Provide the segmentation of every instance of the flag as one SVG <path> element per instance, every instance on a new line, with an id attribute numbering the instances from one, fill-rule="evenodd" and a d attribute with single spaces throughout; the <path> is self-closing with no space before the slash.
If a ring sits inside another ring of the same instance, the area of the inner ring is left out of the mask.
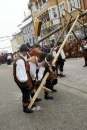
<path id="1" fill-rule="evenodd" d="M 42 22 L 38 22 L 40 21 L 36 22 L 35 21 L 34 30 L 34 36 L 40 36 L 41 28 Z"/>

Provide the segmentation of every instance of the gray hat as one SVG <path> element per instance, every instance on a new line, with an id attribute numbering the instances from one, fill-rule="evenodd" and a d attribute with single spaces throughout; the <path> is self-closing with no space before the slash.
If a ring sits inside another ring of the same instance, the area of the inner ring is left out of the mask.
<path id="1" fill-rule="evenodd" d="M 19 49 L 21 51 L 29 51 L 29 50 L 26 44 L 22 44 Z"/>
<path id="2" fill-rule="evenodd" d="M 48 54 L 46 58 L 48 62 L 53 60 L 54 58 L 52 54 Z"/>
<path id="3" fill-rule="evenodd" d="M 36 44 L 35 47 L 40 47 L 40 45 L 38 44 Z"/>

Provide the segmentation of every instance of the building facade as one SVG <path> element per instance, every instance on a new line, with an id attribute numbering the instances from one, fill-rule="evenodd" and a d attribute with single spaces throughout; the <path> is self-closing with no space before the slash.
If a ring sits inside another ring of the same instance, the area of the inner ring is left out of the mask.
<path id="1" fill-rule="evenodd" d="M 84 1 L 86 2 L 86 0 L 30 0 L 29 1 L 28 7 L 31 11 L 32 17 L 34 24 L 37 21 L 42 20 L 41 35 L 42 36 L 43 36 L 50 32 L 54 29 L 61 25 L 64 25 L 66 21 L 69 21 L 70 17 L 70 15 L 69 14 L 65 12 L 65 10 L 69 12 L 72 16 L 77 17 L 77 16 L 79 12 L 78 10 L 72 7 L 73 6 L 79 9 L 85 10 L 84 5 Z M 79 23 L 77 23 L 74 29 L 75 33 L 78 36 L 76 37 L 80 37 L 82 33 L 83 35 L 84 37 L 84 30 L 81 25 L 81 28 Z M 57 38 L 60 33 L 57 33 L 55 34 L 48 39 L 55 39 L 55 37 Z M 66 36 L 68 32 L 70 27 L 67 27 L 66 31 L 64 33 L 64 37 Z M 84 24 L 85 21 L 84 20 L 85 18 L 84 17 L 80 19 Z M 72 34 L 71 33 L 70 38 L 73 38 Z"/>
<path id="2" fill-rule="evenodd" d="M 24 43 L 28 43 L 27 42 L 31 45 L 35 42 L 34 31 L 33 24 L 32 20 L 31 22 L 29 22 L 22 26 L 21 29 L 23 35 L 24 41 Z"/>
<path id="3" fill-rule="evenodd" d="M 18 31 L 14 33 L 13 32 L 12 39 L 9 41 L 11 41 L 12 49 L 13 53 L 17 51 L 19 49 L 20 45 L 24 43 L 24 40 L 23 35 L 20 29 L 19 31 Z"/>
<path id="4" fill-rule="evenodd" d="M 60 17 L 62 25 L 64 25 L 67 20 L 68 22 L 71 16 L 67 13 L 70 13 L 73 17 L 77 17 L 77 16 L 80 12 L 80 11 L 76 9 L 77 8 L 80 9 L 80 10 L 84 10 L 84 4 L 83 0 L 58 0 L 59 9 L 60 15 Z M 77 37 L 81 37 L 83 32 L 83 31 L 82 27 L 80 23 L 76 23 L 74 30 L 75 33 Z M 66 30 L 65 35 L 66 36 L 70 28 L 69 25 Z M 70 40 L 73 40 L 74 38 L 72 33 L 70 36 Z M 84 17 L 79 20 L 83 23 L 84 23 L 83 18 L 84 20 Z M 76 7 L 76 8 L 72 8 L 74 7 L 72 6 Z M 84 37 L 84 34 L 83 35 Z"/>
<path id="5" fill-rule="evenodd" d="M 57 0 L 30 0 L 28 6 L 31 11 L 32 17 L 34 24 L 36 21 L 40 21 L 41 19 L 42 23 L 41 30 L 41 34 L 39 38 L 40 40 L 40 38 L 49 33 L 53 30 L 59 27 L 57 26 L 60 26 L 61 22 L 60 24 L 60 20 L 59 11 L 58 4 Z M 52 40 L 55 39 L 55 35 L 54 35 L 49 38 L 51 39 L 46 39 L 46 41 L 47 43 L 51 41 L 50 40 Z"/>
<path id="6" fill-rule="evenodd" d="M 30 45 L 34 43 L 35 42 L 34 31 L 33 24 L 32 20 L 31 15 L 27 15 L 29 16 L 25 17 L 21 24 L 20 24 L 16 27 L 18 27 L 18 32 L 17 30 L 14 34 L 13 32 L 12 39 L 10 40 L 11 42 L 13 53 L 18 50 L 21 44 L 29 42 L 30 44 Z"/>

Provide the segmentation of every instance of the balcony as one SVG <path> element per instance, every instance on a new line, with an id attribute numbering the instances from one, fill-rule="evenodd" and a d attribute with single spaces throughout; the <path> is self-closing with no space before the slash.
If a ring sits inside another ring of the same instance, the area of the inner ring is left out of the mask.
<path id="1" fill-rule="evenodd" d="M 48 29 L 52 29 L 50 28 L 56 29 L 60 23 L 60 20 L 58 19 L 52 19 L 54 20 L 50 20 L 42 24 L 41 29 L 43 31 L 47 30 Z"/>
<path id="2" fill-rule="evenodd" d="M 46 10 L 46 3 L 42 4 L 44 5 L 38 7 L 38 9 L 36 9 L 36 13 L 38 14 L 41 13 L 45 8 Z"/>

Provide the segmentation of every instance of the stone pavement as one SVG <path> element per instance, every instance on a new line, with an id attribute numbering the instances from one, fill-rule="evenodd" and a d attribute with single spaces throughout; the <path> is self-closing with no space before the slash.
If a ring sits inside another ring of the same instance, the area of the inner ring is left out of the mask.
<path id="1" fill-rule="evenodd" d="M 36 110 L 31 114 L 29 114 L 23 113 L 22 108 L 22 102 L 21 104 L 22 96 L 20 90 L 14 82 L 12 75 L 12 65 L 7 66 L 6 64 L 0 66 L 0 130 L 87 130 L 87 94 L 85 90 L 86 90 L 86 82 L 87 76 L 86 74 L 87 68 L 83 68 L 84 62 L 83 58 L 78 58 L 74 59 L 67 59 L 65 63 L 64 73 L 67 75 L 63 78 L 59 78 L 59 83 L 54 87 L 59 91 L 56 93 L 52 93 L 51 91 L 50 95 L 53 95 L 54 99 L 52 100 L 45 100 L 44 97 L 44 91 L 42 90 L 39 95 L 39 97 L 43 100 L 40 102 L 36 103 L 37 105 L 42 107 L 42 109 L 38 111 Z M 81 87 L 83 89 L 79 91 Z M 75 87 L 76 84 L 76 89 Z"/>
<path id="2" fill-rule="evenodd" d="M 82 58 L 69 58 L 68 60 L 67 58 L 64 66 L 64 74 L 67 76 L 62 78 L 59 77 L 59 83 L 70 87 L 73 88 L 75 88 L 82 91 L 87 92 L 87 67 L 83 67 L 84 63 L 84 59 Z"/>

